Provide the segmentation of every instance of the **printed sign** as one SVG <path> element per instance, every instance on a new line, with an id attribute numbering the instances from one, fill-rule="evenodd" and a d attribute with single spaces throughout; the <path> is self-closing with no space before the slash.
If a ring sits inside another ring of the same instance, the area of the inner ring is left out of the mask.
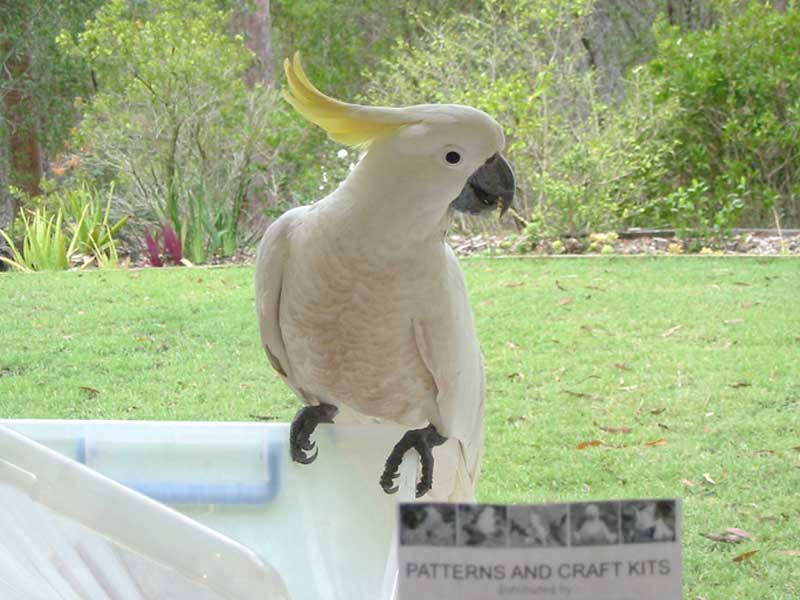
<path id="1" fill-rule="evenodd" d="M 519 505 L 411 503 L 400 504 L 400 531 L 398 600 L 478 600 L 542 598 L 580 600 L 679 600 L 682 596 L 680 502 L 676 500 L 629 500 L 540 505 Z"/>

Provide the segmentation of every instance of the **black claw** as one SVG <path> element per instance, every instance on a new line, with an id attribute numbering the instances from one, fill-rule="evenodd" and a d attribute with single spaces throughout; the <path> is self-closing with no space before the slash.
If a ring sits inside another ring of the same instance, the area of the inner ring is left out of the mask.
<path id="1" fill-rule="evenodd" d="M 394 485 L 394 480 L 400 473 L 395 473 L 388 478 L 385 473 L 381 480 L 380 479 L 380 484 L 385 493 L 389 494 L 393 494 L 397 492 L 399 488 L 397 485 Z"/>
<path id="2" fill-rule="evenodd" d="M 379 483 L 386 494 L 394 494 L 399 490 L 398 486 L 394 485 L 394 480 L 400 475 L 395 466 L 390 472 L 388 462 Z"/>
<path id="3" fill-rule="evenodd" d="M 339 411 L 335 406 L 322 403 L 314 406 L 307 406 L 299 410 L 291 424 L 290 433 L 290 453 L 293 461 L 302 464 L 309 464 L 315 461 L 319 451 L 315 443 L 310 437 L 319 423 L 332 423 L 334 415 Z M 313 454 L 305 454 L 313 450 Z"/>
<path id="4" fill-rule="evenodd" d="M 296 454 L 292 455 L 293 460 L 301 464 L 309 464 L 315 461 L 318 455 L 318 448 L 312 455 Z"/>
<path id="5" fill-rule="evenodd" d="M 447 438 L 441 436 L 432 424 L 424 428 L 406 432 L 394 447 L 386 461 L 384 471 L 380 480 L 380 484 L 386 494 L 393 494 L 398 490 L 398 486 L 393 486 L 393 480 L 399 476 L 399 467 L 405 452 L 412 448 L 418 451 L 422 468 L 420 479 L 416 488 L 416 496 L 421 497 L 431 489 L 433 480 L 433 459 L 432 448 L 444 443 Z"/>

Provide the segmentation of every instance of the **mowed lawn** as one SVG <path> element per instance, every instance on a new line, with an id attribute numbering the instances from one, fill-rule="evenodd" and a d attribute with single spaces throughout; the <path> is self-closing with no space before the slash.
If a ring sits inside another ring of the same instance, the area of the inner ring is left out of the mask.
<path id="1" fill-rule="evenodd" d="M 656 258 L 472 259 L 464 262 L 484 353 L 488 377 L 487 449 L 479 495 L 484 502 L 556 502 L 605 498 L 680 497 L 684 502 L 685 598 L 690 599 L 800 599 L 800 261 L 793 259 Z M 254 311 L 253 268 L 184 269 L 0 275 L 0 417 L 13 418 L 236 420 L 290 420 L 300 404 L 270 370 L 260 347 Z M 716 543 L 702 536 L 736 527 L 755 538 L 739 544 Z"/>

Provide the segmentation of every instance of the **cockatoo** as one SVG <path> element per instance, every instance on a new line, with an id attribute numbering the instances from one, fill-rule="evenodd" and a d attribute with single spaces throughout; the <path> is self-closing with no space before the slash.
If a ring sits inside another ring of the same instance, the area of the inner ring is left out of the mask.
<path id="1" fill-rule="evenodd" d="M 462 269 L 444 239 L 452 210 L 476 213 L 511 205 L 515 188 L 512 170 L 500 153 L 504 146 L 504 133 L 496 121 L 482 111 L 462 105 L 421 105 L 398 108 L 365 106 L 341 102 L 320 92 L 305 76 L 298 53 L 284 64 L 288 85 L 283 97 L 305 118 L 323 128 L 333 140 L 365 150 L 362 158 L 336 190 L 314 204 L 290 209 L 268 227 L 260 244 L 256 264 L 256 302 L 262 342 L 271 365 L 304 402 L 290 426 L 290 451 L 294 462 L 311 463 L 317 456 L 311 436 L 317 424 L 338 421 L 395 423 L 409 428 L 388 456 L 379 483 L 388 494 L 397 491 L 394 482 L 404 453 L 412 448 L 419 452 L 421 467 L 416 493 L 432 499 L 472 502 L 482 459 L 485 386 L 483 362 Z"/>

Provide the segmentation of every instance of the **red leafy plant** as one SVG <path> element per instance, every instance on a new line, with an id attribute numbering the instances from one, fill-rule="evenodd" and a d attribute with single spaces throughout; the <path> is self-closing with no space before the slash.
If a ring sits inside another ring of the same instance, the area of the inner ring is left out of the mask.
<path id="1" fill-rule="evenodd" d="M 156 267 L 163 267 L 168 259 L 174 265 L 182 264 L 183 256 L 183 250 L 180 238 L 171 223 L 166 222 L 161 225 L 161 234 L 163 238 L 163 248 L 159 242 L 159 235 L 157 231 L 151 232 L 149 228 L 145 228 L 144 232 L 150 265 Z"/>

